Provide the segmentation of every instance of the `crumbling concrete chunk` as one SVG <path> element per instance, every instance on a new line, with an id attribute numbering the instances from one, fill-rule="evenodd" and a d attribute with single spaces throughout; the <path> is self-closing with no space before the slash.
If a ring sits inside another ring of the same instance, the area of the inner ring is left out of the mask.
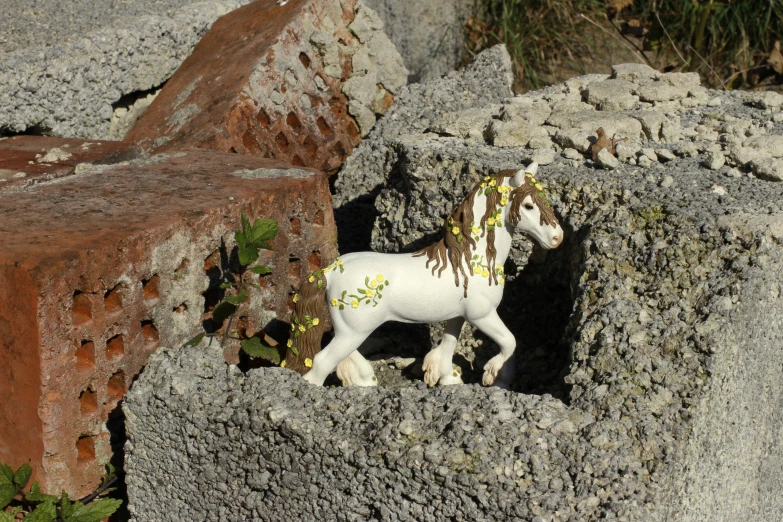
<path id="1" fill-rule="evenodd" d="M 630 81 L 619 79 L 610 79 L 591 83 L 586 88 L 584 92 L 586 100 L 600 110 L 604 111 L 617 112 L 634 108 L 639 101 L 639 97 L 633 94 L 638 89 L 638 85 Z"/>
<path id="2" fill-rule="evenodd" d="M 603 149 L 598 152 L 597 157 L 597 164 L 603 168 L 609 170 L 613 170 L 619 167 L 620 163 L 617 158 L 613 155 L 607 149 Z"/>
<path id="3" fill-rule="evenodd" d="M 651 102 L 666 102 L 686 98 L 688 94 L 688 88 L 683 86 L 677 85 L 662 81 L 658 81 L 642 85 L 639 89 L 639 97 L 642 101 Z"/>
<path id="4" fill-rule="evenodd" d="M 621 80 L 626 80 L 634 82 L 638 82 L 644 80 L 653 80 L 659 78 L 662 74 L 645 64 L 631 63 L 633 64 L 620 64 L 612 66 L 612 71 L 611 78 Z"/>
<path id="5" fill-rule="evenodd" d="M 783 95 L 773 91 L 766 91 L 764 92 L 754 93 L 748 97 L 751 104 L 755 107 L 768 110 L 779 110 L 783 105 Z"/>
<path id="6" fill-rule="evenodd" d="M 348 27 L 353 34 L 358 38 L 360 42 L 365 43 L 369 42 L 375 35 L 375 34 L 383 29 L 383 23 L 379 16 L 371 9 L 362 3 L 358 3 L 355 12 L 355 18 Z"/>
<path id="7" fill-rule="evenodd" d="M 775 158 L 779 158 L 783 157 L 783 135 L 765 135 L 754 137 L 746 141 L 743 145 L 754 149 L 758 149 L 766 152 L 771 156 Z"/>
<path id="8" fill-rule="evenodd" d="M 749 165 L 756 176 L 765 180 L 778 182 L 783 181 L 783 160 L 777 158 L 765 157 L 761 157 L 750 160 Z"/>
<path id="9" fill-rule="evenodd" d="M 472 108 L 462 111 L 449 112 L 444 114 L 437 120 L 433 124 L 429 129 L 441 135 L 475 139 L 483 139 L 487 128 L 493 117 L 500 112 L 501 106 L 495 104 L 494 106 L 478 108 Z"/>

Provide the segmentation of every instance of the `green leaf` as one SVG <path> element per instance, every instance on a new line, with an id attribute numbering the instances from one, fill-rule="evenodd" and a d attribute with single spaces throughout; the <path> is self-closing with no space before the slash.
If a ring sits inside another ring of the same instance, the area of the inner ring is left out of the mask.
<path id="1" fill-rule="evenodd" d="M 259 256 L 258 249 L 251 246 L 252 247 L 240 248 L 238 252 L 238 258 L 241 265 L 245 266 L 249 265 L 257 260 Z"/>
<path id="2" fill-rule="evenodd" d="M 58 498 L 56 496 L 48 495 L 41 493 L 39 482 L 35 481 L 31 487 L 30 491 L 25 495 L 25 499 L 29 502 L 44 502 L 50 500 L 53 502 L 57 502 Z"/>
<path id="3" fill-rule="evenodd" d="M 319 278 L 317 285 L 317 286 L 320 290 L 323 286 L 323 281 L 320 279 Z"/>
<path id="4" fill-rule="evenodd" d="M 271 273 L 272 271 L 270 267 L 262 265 L 257 265 L 250 268 L 250 272 L 260 275 L 265 275 Z"/>
<path id="5" fill-rule="evenodd" d="M 184 346 L 186 348 L 190 347 L 194 347 L 201 343 L 201 342 L 205 336 L 205 333 L 200 333 L 185 343 Z"/>
<path id="6" fill-rule="evenodd" d="M 252 357 L 262 358 L 279 365 L 281 361 L 279 353 L 277 349 L 269 346 L 264 345 L 258 337 L 252 337 L 252 338 L 244 340 L 240 343 L 241 347 L 246 353 Z"/>
<path id="7" fill-rule="evenodd" d="M 369 277 L 368 275 L 365 279 L 365 285 L 368 286 L 369 286 Z"/>
<path id="8" fill-rule="evenodd" d="M 344 308 L 345 308 L 343 304 L 340 304 L 339 306 L 339 310 L 344 310 Z"/>
<path id="9" fill-rule="evenodd" d="M 40 504 L 29 514 L 23 519 L 27 522 L 51 522 L 56 519 L 57 514 L 55 504 L 53 500 L 49 499 Z M 56 497 L 54 497 L 56 501 Z"/>
<path id="10" fill-rule="evenodd" d="M 0 484 L 13 484 L 14 474 L 13 469 L 9 466 L 4 464 L 0 464 Z"/>
<path id="11" fill-rule="evenodd" d="M 222 324 L 224 320 L 234 313 L 237 309 L 237 306 L 227 301 L 224 301 L 220 303 L 213 309 L 212 314 L 213 321 L 219 324 Z"/>
<path id="12" fill-rule="evenodd" d="M 290 349 L 292 353 L 296 356 L 299 356 L 299 354 L 298 350 L 295 346 L 291 346 Z"/>
<path id="13" fill-rule="evenodd" d="M 64 490 L 61 494 L 60 502 L 61 514 L 64 519 L 69 516 L 74 512 L 75 508 L 74 504 L 70 502 L 68 494 Z"/>
<path id="14" fill-rule="evenodd" d="M 311 316 L 307 315 L 305 315 L 304 318 L 306 322 L 310 322 L 312 320 Z"/>
<path id="15" fill-rule="evenodd" d="M 222 289 L 230 288 L 234 286 L 234 283 L 230 282 L 225 282 L 221 284 L 220 287 Z"/>
<path id="16" fill-rule="evenodd" d="M 387 280 L 383 282 L 385 283 L 384 284 L 387 286 L 391 285 L 389 284 L 391 283 Z"/>
<path id="17" fill-rule="evenodd" d="M 378 293 L 381 294 L 379 293 L 383 290 L 384 286 L 385 285 L 381 284 L 378 287 Z"/>
<path id="18" fill-rule="evenodd" d="M 278 233 L 279 228 L 276 221 L 268 219 L 256 219 L 254 223 L 253 222 L 251 237 L 253 241 L 259 240 L 266 241 L 274 238 Z"/>
<path id="19" fill-rule="evenodd" d="M 91 503 L 85 506 L 79 501 L 74 504 L 75 508 L 69 516 L 63 516 L 63 522 L 99 522 L 114 513 L 122 505 L 122 500 L 105 498 Z"/>
<path id="20" fill-rule="evenodd" d="M 247 247 L 247 239 L 246 234 L 240 231 L 236 231 L 234 235 L 235 235 L 235 240 L 239 249 L 243 249 Z"/>
<path id="21" fill-rule="evenodd" d="M 253 231 L 248 218 L 243 212 L 241 215 L 241 222 L 242 232 L 244 232 L 248 237 L 248 239 L 251 239 L 251 235 L 250 232 Z"/>
<path id="22" fill-rule="evenodd" d="M 18 492 L 18 489 L 14 486 L 10 484 L 0 484 L 0 509 L 5 508 L 11 502 Z"/>
<path id="23" fill-rule="evenodd" d="M 227 296 L 225 299 L 227 302 L 237 306 L 247 301 L 248 295 L 247 290 L 243 289 L 237 294 Z"/>
<path id="24" fill-rule="evenodd" d="M 32 474 L 32 468 L 29 464 L 25 463 L 16 470 L 13 481 L 18 488 L 21 489 L 25 487 L 30 478 Z"/>
<path id="25" fill-rule="evenodd" d="M 23 509 L 20 507 L 16 507 L 8 511 L 0 511 L 0 522 L 15 522 L 16 516 Z"/>

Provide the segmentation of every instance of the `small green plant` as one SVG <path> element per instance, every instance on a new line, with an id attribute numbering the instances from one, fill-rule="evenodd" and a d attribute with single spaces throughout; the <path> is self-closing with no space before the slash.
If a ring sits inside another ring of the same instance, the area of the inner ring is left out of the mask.
<path id="1" fill-rule="evenodd" d="M 98 498 L 114 490 L 109 487 L 116 479 L 113 466 L 107 465 L 107 471 L 98 490 L 81 501 L 71 501 L 67 493 L 63 491 L 59 497 L 42 493 L 38 481 L 34 482 L 25 494 L 24 490 L 32 474 L 32 469 L 29 464 L 24 464 L 15 471 L 9 466 L 0 461 L 0 522 L 14 522 L 21 517 L 25 522 L 98 522 L 112 515 L 121 506 L 122 500 L 107 498 Z"/>
<path id="2" fill-rule="evenodd" d="M 256 263 L 262 249 L 275 250 L 269 242 L 277 236 L 279 227 L 276 221 L 268 219 L 257 219 L 251 224 L 244 212 L 241 216 L 241 230 L 235 232 L 239 268 L 237 272 L 226 274 L 220 288 L 225 291 L 225 297 L 212 309 L 212 322 L 220 326 L 227 320 L 229 320 L 222 333 L 201 333 L 189 341 L 185 346 L 194 346 L 200 343 L 203 338 L 209 336 L 221 336 L 221 348 L 229 338 L 239 340 L 241 349 L 250 356 L 265 359 L 275 364 L 281 364 L 280 354 L 276 348 L 266 345 L 258 335 L 247 335 L 247 331 L 231 328 L 241 307 L 248 302 L 251 288 L 260 288 L 259 284 L 251 280 L 250 273 L 260 277 L 271 273 L 271 268 Z"/>

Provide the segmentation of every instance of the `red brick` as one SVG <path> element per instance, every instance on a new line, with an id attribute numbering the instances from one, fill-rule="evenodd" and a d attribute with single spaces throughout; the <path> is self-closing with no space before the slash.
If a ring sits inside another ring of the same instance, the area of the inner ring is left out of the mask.
<path id="1" fill-rule="evenodd" d="M 36 136 L 17 136 L 0 140 L 0 194 L 15 192 L 31 185 L 61 177 L 74 173 L 75 166 L 81 163 L 100 164 L 110 164 L 137 158 L 142 154 L 142 150 L 134 144 L 122 142 L 87 140 Z"/>
<path id="2" fill-rule="evenodd" d="M 284 6 L 278 6 L 276 0 L 258 0 L 220 18 L 164 87 L 156 99 L 125 139 L 137 143 L 148 151 L 167 151 L 185 147 L 207 148 L 279 159 L 295 165 L 303 165 L 331 172 L 338 168 L 360 139 L 359 127 L 348 111 L 348 100 L 342 90 L 342 84 L 352 73 L 352 59 L 344 50 L 362 45 L 347 27 L 354 18 L 355 0 L 291 0 Z M 323 30 L 344 45 L 339 52 L 340 78 L 333 77 L 324 72 L 324 61 L 310 38 L 314 30 Z M 394 98 L 380 86 L 380 103 L 376 112 L 384 112 Z"/>
<path id="3" fill-rule="evenodd" d="M 254 304 L 247 325 L 256 331 L 274 319 L 289 321 L 289 297 L 313 263 L 324 266 L 336 256 L 336 236 L 326 175 L 311 169 L 295 169 L 278 161 L 202 150 L 189 150 L 121 164 L 80 169 L 80 173 L 0 196 L 0 360 L 0 459 L 14 466 L 31 461 L 37 478 L 49 492 L 64 489 L 74 495 L 84 495 L 97 485 L 112 451 L 106 422 L 132 381 L 158 346 L 176 346 L 199 332 L 205 314 L 205 299 L 220 281 L 208 277 L 220 266 L 221 244 L 231 253 L 234 232 L 240 225 L 240 214 L 277 219 L 281 229 L 273 252 L 265 252 L 262 261 L 274 270 L 251 296 Z M 257 177 L 271 172 L 278 177 Z"/>

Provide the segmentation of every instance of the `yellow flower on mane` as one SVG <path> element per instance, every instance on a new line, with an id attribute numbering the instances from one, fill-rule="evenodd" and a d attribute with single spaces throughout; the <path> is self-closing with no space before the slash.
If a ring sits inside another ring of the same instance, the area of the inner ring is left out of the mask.
<path id="1" fill-rule="evenodd" d="M 287 342 L 287 347 L 291 348 L 290 347 L 292 346 L 292 341 L 290 338 Z"/>
<path id="2" fill-rule="evenodd" d="M 478 235 L 480 233 L 480 229 L 479 228 L 474 226 L 471 230 L 473 234 Z"/>
<path id="3" fill-rule="evenodd" d="M 313 326 L 317 326 L 319 324 L 319 320 L 318 318 L 314 318 L 312 321 Z"/>
<path id="4" fill-rule="evenodd" d="M 308 281 L 312 283 L 314 280 L 315 279 L 313 275 L 311 275 L 308 277 Z"/>
<path id="5" fill-rule="evenodd" d="M 279 366 L 284 368 L 286 366 L 286 362 L 284 359 Z"/>
<path id="6" fill-rule="evenodd" d="M 458 235 L 460 232 L 460 231 L 458 227 L 454 226 L 451 230 L 451 231 L 454 235 Z"/>
<path id="7" fill-rule="evenodd" d="M 298 294 L 294 294 L 293 299 L 293 303 L 297 303 L 298 301 L 298 296 L 299 298 Z"/>
<path id="8" fill-rule="evenodd" d="M 484 182 L 483 181 L 480 185 L 480 188 L 484 188 L 486 187 L 486 183 Z"/>
<path id="9" fill-rule="evenodd" d="M 374 295 L 374 291 L 370 289 L 365 289 L 364 292 L 367 297 L 371 297 Z"/>
<path id="10" fill-rule="evenodd" d="M 338 306 L 338 300 L 336 298 L 332 298 L 331 301 L 331 306 Z"/>
<path id="11" fill-rule="evenodd" d="M 292 332 L 294 329 L 295 331 L 295 326 L 292 322 L 291 327 Z"/>
<path id="12" fill-rule="evenodd" d="M 540 183 L 536 183 L 534 186 L 540 191 L 544 190 L 543 189 Z"/>
<path id="13" fill-rule="evenodd" d="M 352 308 L 358 308 L 359 304 L 358 300 L 353 298 L 351 304 Z"/>
<path id="14" fill-rule="evenodd" d="M 343 261 L 341 259 L 337 259 L 335 262 L 337 266 L 338 265 L 339 266 L 343 264 Z"/>
<path id="15" fill-rule="evenodd" d="M 375 280 L 371 280 L 370 283 L 369 283 L 372 288 L 375 288 L 377 286 L 378 282 Z"/>
<path id="16" fill-rule="evenodd" d="M 305 332 L 306 329 L 305 326 L 300 324 L 298 327 L 299 331 L 301 332 Z"/>
<path id="17" fill-rule="evenodd" d="M 313 363 L 312 359 L 308 358 L 305 358 L 304 363 L 306 367 L 311 368 L 312 368 L 313 364 Z"/>
<path id="18" fill-rule="evenodd" d="M 489 226 L 493 226 L 495 223 L 495 219 L 491 217 L 487 219 L 487 223 Z"/>
<path id="19" fill-rule="evenodd" d="M 489 182 L 489 186 L 495 186 L 497 185 L 497 181 L 494 179 L 493 179 Z"/>
<path id="20" fill-rule="evenodd" d="M 384 276 L 381 274 L 377 274 L 376 279 L 379 283 L 383 282 L 384 280 Z"/>

